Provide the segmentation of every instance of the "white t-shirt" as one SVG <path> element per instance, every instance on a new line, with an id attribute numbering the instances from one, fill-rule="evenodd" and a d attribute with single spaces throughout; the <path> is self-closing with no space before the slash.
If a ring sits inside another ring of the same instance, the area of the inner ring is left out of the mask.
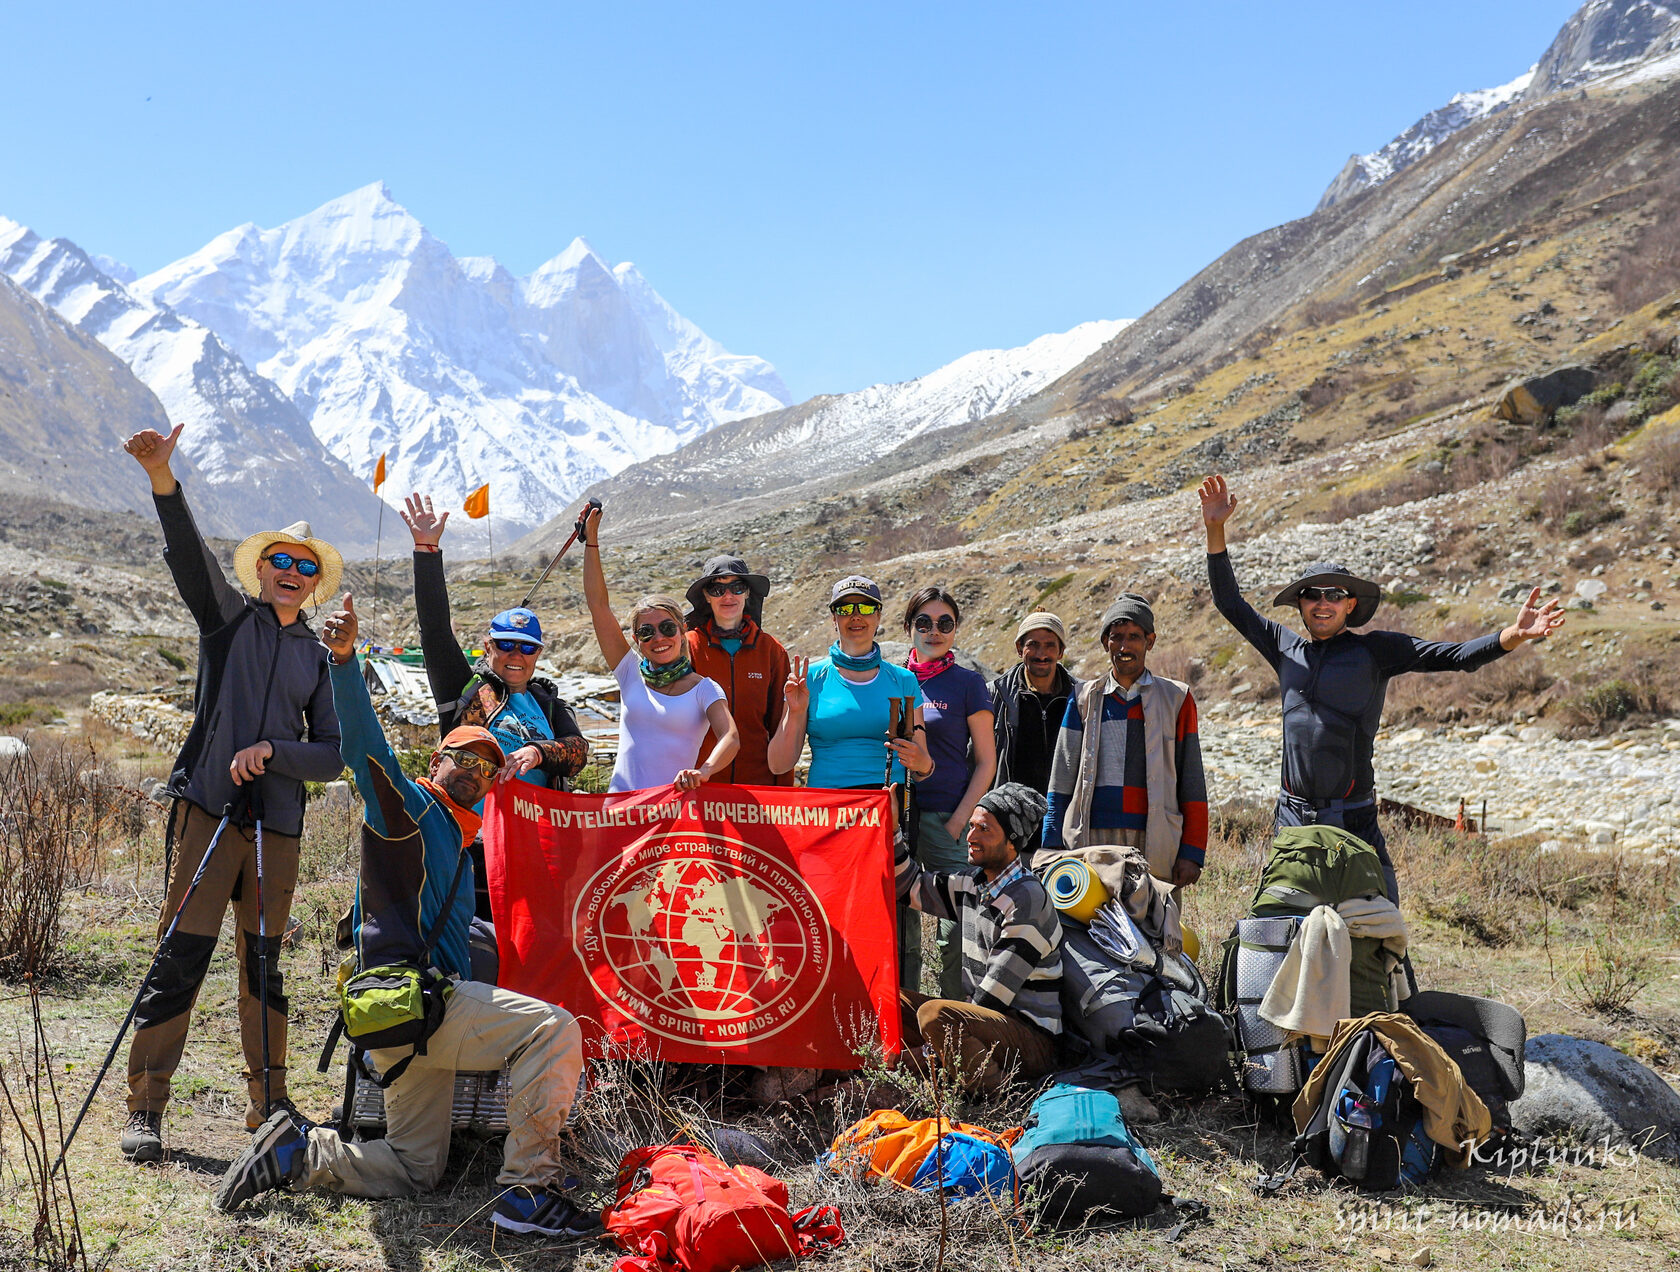
<path id="1" fill-rule="evenodd" d="M 708 729 L 707 711 L 713 703 L 727 699 L 723 689 L 713 680 L 703 677 L 697 685 L 678 695 L 661 694 L 651 689 L 641 677 L 639 655 L 632 649 L 613 671 L 621 692 L 619 751 L 608 791 L 618 792 L 670 785 L 681 770 L 696 767 L 699 747 Z"/>

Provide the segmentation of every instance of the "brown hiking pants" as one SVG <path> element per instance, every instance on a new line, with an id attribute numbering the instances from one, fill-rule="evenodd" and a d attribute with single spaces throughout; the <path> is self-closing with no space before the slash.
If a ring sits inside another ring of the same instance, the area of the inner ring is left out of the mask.
<path id="1" fill-rule="evenodd" d="M 169 1100 L 171 1079 L 183 1053 L 191 1011 L 210 962 L 230 900 L 234 903 L 237 923 L 238 1011 L 248 1096 L 247 1122 L 261 1121 L 263 1094 L 261 1011 L 255 976 L 259 974 L 255 830 L 230 824 L 217 845 L 208 868 L 142 992 L 128 1061 L 129 1111 L 162 1111 Z M 269 1072 L 272 1098 L 286 1096 L 287 1006 L 277 956 L 287 922 L 298 872 L 299 839 L 265 830 L 263 837 L 263 920 L 268 934 L 266 968 L 269 1005 Z M 221 818 L 181 799 L 174 816 L 174 855 L 158 929 L 160 941 L 203 858 Z"/>
<path id="2" fill-rule="evenodd" d="M 958 1000 L 932 998 L 914 991 L 900 990 L 902 1030 L 906 1047 L 928 1046 L 935 1057 L 963 1088 L 983 1093 L 998 1090 L 1011 1075 L 1024 1078 L 1039 1078 L 1054 1069 L 1055 1047 L 1054 1037 L 1019 1017 Z"/>

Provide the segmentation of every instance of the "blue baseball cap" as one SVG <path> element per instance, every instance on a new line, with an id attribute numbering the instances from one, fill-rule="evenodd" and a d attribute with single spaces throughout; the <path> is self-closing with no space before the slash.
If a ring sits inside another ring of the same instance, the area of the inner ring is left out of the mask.
<path id="1" fill-rule="evenodd" d="M 527 641 L 541 646 L 545 644 L 538 617 L 531 609 L 519 607 L 500 612 L 491 621 L 489 627 L 490 640 L 511 639 Z"/>

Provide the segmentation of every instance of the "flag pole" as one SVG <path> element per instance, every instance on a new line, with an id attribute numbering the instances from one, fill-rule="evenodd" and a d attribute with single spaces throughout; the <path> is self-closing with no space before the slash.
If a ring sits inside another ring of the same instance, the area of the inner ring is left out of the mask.
<path id="1" fill-rule="evenodd" d="M 372 484 L 374 493 L 379 502 L 379 510 L 377 518 L 375 568 L 373 583 L 373 606 L 370 606 L 370 618 L 373 618 L 373 607 L 378 606 L 379 594 L 378 590 L 382 547 L 382 527 L 384 504 L 379 492 L 386 477 L 386 460 L 388 452 L 382 452 L 377 462 Z"/>

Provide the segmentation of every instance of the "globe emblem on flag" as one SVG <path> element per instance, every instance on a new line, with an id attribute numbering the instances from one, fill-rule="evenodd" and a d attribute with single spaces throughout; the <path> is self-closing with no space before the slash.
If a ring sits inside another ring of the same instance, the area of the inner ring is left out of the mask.
<path id="1" fill-rule="evenodd" d="M 786 1029 L 815 1000 L 827 976 L 833 938 L 819 903 L 789 866 L 739 841 L 688 833 L 654 837 L 628 857 L 603 869 L 580 894 L 573 930 L 577 948 L 601 997 L 649 1032 L 672 1040 L 708 1044 L 745 1043 Z"/>

